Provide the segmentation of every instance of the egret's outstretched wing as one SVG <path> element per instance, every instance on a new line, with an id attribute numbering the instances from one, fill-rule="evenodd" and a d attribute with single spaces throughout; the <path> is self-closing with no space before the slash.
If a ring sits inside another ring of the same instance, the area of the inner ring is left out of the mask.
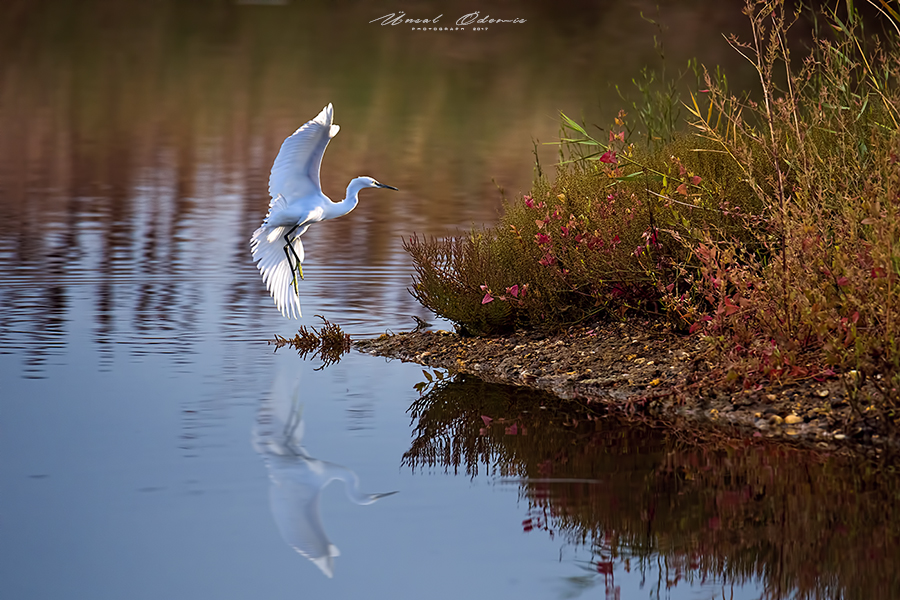
<path id="1" fill-rule="evenodd" d="M 255 231 L 251 240 L 251 252 L 264 281 L 277 306 L 284 316 L 290 318 L 299 318 L 301 314 L 300 299 L 293 286 L 293 276 L 287 256 L 284 251 L 285 244 L 283 237 L 291 227 L 285 226 L 272 227 L 262 226 Z M 293 248 L 302 262 L 304 256 L 304 249 L 299 235 L 293 239 Z"/>
<path id="2" fill-rule="evenodd" d="M 329 103 L 316 117 L 300 127 L 284 141 L 272 167 L 269 182 L 269 192 L 274 201 L 280 194 L 289 202 L 301 198 L 321 194 L 321 188 L 319 172 L 323 155 L 328 143 L 339 131 L 339 126 L 333 124 L 333 106 Z"/>
<path id="3" fill-rule="evenodd" d="M 302 314 L 299 296 L 295 287 L 295 277 L 291 262 L 285 252 L 285 241 L 284 236 L 293 230 L 292 244 L 296 258 L 302 263 L 305 255 L 300 236 L 305 232 L 310 223 L 321 220 L 325 210 L 321 207 L 315 207 L 304 214 L 299 223 L 295 222 L 296 216 L 291 217 L 289 205 L 280 194 L 273 202 L 265 221 L 254 233 L 251 238 L 251 253 L 266 286 L 283 316 L 290 318 L 299 318 Z M 293 264 L 295 269 L 299 265 Z"/>

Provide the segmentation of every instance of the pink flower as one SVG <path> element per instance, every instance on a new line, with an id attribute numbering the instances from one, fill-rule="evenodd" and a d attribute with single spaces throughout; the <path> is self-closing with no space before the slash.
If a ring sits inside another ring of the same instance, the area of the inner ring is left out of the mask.
<path id="1" fill-rule="evenodd" d="M 484 297 L 482 301 L 482 304 L 486 304 L 493 301 L 494 299 L 490 292 L 487 292 Z"/>
<path id="2" fill-rule="evenodd" d="M 546 266 L 550 266 L 555 264 L 556 260 L 553 256 L 548 253 L 541 260 L 540 258 L 539 264 Z"/>
<path id="3" fill-rule="evenodd" d="M 519 289 L 518 284 L 514 284 L 513 286 L 509 287 L 506 288 L 506 292 L 514 297 L 518 297 L 519 293 Z"/>
<path id="4" fill-rule="evenodd" d="M 539 233 L 535 235 L 536 242 L 540 245 L 545 245 L 551 243 L 551 238 L 543 233 Z"/>
<path id="5" fill-rule="evenodd" d="M 612 164 L 617 164 L 617 161 L 615 151 L 609 150 L 603 154 L 599 159 L 600 162 Z"/>
<path id="6" fill-rule="evenodd" d="M 535 206 L 532 196 L 526 195 L 523 198 L 525 205 L 530 208 L 534 208 Z"/>

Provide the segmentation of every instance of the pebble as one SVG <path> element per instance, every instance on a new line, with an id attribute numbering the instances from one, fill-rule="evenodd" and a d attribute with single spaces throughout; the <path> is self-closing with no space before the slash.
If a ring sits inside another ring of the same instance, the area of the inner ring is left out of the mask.
<path id="1" fill-rule="evenodd" d="M 785 417 L 784 422 L 789 425 L 799 424 L 803 422 L 803 418 L 799 416 L 792 414 Z"/>
<path id="2" fill-rule="evenodd" d="M 829 396 L 829 390 L 825 389 L 821 389 L 816 392 L 818 396 L 824 398 Z"/>

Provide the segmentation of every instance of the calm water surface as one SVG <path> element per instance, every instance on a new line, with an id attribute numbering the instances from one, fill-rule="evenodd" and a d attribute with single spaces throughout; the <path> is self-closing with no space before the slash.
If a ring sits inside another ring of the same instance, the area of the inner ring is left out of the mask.
<path id="1" fill-rule="evenodd" d="M 470 5 L 463 3 L 290 3 L 284 6 L 241 6 L 224 1 L 131 3 L 96 0 L 80 3 L 12 0 L 0 14 L 0 598 L 501 597 L 540 598 L 892 598 L 899 589 L 895 481 L 833 458 L 755 445 L 695 440 L 598 418 L 583 406 L 558 407 L 545 397 L 352 353 L 329 368 L 266 343 L 324 315 L 357 338 L 411 328 L 411 315 L 429 318 L 406 291 L 411 270 L 399 241 L 415 232 L 440 235 L 494 219 L 502 198 L 527 191 L 533 174 L 532 140 L 554 140 L 559 109 L 601 124 L 622 107 L 614 89 L 654 62 L 652 2 Z M 342 131 L 326 153 L 322 176 L 325 192 L 339 199 L 349 178 L 367 173 L 402 190 L 364 194 L 356 212 L 307 232 L 303 321 L 290 323 L 277 313 L 250 259 L 247 240 L 266 212 L 268 171 L 282 139 L 331 101 Z M 694 54 L 746 77 L 746 67 L 726 49 L 719 32 L 743 30 L 742 16 L 731 2 L 663 2 L 668 56 L 676 66 Z M 475 10 L 528 23 L 463 32 L 420 32 L 368 23 L 401 8 L 412 17 L 454 19 Z M 362 496 L 351 500 L 334 477 L 358 482 Z M 545 168 L 555 160 L 554 147 L 538 146 Z M 373 503 L 365 494 L 393 492 Z"/>

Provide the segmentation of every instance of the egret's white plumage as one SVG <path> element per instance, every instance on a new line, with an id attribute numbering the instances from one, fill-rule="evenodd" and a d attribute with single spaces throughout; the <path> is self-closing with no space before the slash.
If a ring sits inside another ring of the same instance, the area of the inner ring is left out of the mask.
<path id="1" fill-rule="evenodd" d="M 358 177 L 352 180 L 347 188 L 345 199 L 340 202 L 333 202 L 322 193 L 319 173 L 324 152 L 329 142 L 341 129 L 333 123 L 333 107 L 329 103 L 316 117 L 299 128 L 284 141 L 272 167 L 269 182 L 270 203 L 267 217 L 251 237 L 251 252 L 265 283 L 277 306 L 285 317 L 296 318 L 301 316 L 301 310 L 297 277 L 302 278 L 303 247 L 300 237 L 312 223 L 338 217 L 348 213 L 357 206 L 359 190 L 367 188 L 379 188 L 398 189 L 381 183 L 370 177 Z"/>

